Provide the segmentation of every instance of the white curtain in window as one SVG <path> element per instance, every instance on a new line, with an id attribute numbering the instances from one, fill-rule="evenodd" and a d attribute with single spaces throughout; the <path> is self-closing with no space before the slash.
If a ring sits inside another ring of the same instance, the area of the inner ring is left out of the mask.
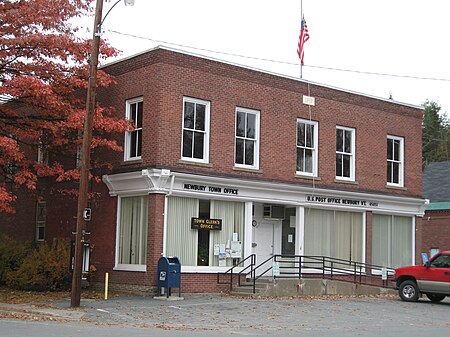
<path id="1" fill-rule="evenodd" d="M 305 209 L 305 255 L 311 255 L 328 256 L 347 260 L 362 261 L 362 236 L 363 214 L 361 213 L 312 209 Z"/>
<path id="2" fill-rule="evenodd" d="M 412 262 L 412 218 L 408 217 L 374 214 L 372 222 L 372 263 L 379 265 L 393 267 L 398 267 L 404 265 L 410 265 Z"/>
<path id="3" fill-rule="evenodd" d="M 148 196 L 138 196 L 136 197 L 125 197 L 121 198 L 121 205 L 119 231 L 119 235 L 118 264 L 136 264 L 145 265 L 146 263 L 148 215 Z"/>
<path id="4" fill-rule="evenodd" d="M 244 242 L 244 203 L 213 200 L 211 202 L 211 218 L 222 219 L 222 230 L 220 231 L 215 230 L 210 232 L 210 239 L 209 262 L 210 266 L 219 266 L 219 260 L 218 256 L 214 256 L 214 244 L 226 244 L 229 240 L 231 244 L 233 233 L 238 233 L 238 241 Z M 231 267 L 232 259 L 227 259 L 227 265 Z"/>
<path id="5" fill-rule="evenodd" d="M 334 219 L 333 211 L 314 209 L 305 209 L 305 233 L 304 237 L 305 255 L 331 256 L 331 229 L 333 225 Z"/>
<path id="6" fill-rule="evenodd" d="M 373 214 L 372 221 L 372 264 L 384 266 L 390 266 L 390 261 L 389 261 L 391 242 L 390 244 L 391 236 L 390 238 L 391 221 L 392 217 L 388 215 Z"/>
<path id="7" fill-rule="evenodd" d="M 166 250 L 166 256 L 175 256 L 179 258 L 181 265 L 192 266 L 197 266 L 198 244 L 198 231 L 191 228 L 191 217 L 198 217 L 199 201 L 196 199 L 171 196 L 167 198 L 168 203 Z"/>
<path id="8" fill-rule="evenodd" d="M 392 241 L 392 266 L 397 267 L 406 265 L 410 265 L 412 262 L 412 221 L 411 217 L 393 216 Z"/>

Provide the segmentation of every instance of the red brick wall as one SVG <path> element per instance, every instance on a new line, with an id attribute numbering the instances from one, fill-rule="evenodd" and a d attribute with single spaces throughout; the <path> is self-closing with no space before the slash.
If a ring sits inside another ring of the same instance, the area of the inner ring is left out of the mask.
<path id="1" fill-rule="evenodd" d="M 421 110 L 314 85 L 309 88 L 306 83 L 240 68 L 229 65 L 162 50 L 158 50 L 149 55 L 142 55 L 130 60 L 129 64 L 116 64 L 106 69 L 116 75 L 118 84 L 108 90 L 107 101 L 118 105 L 117 111 L 123 115 L 126 98 L 144 96 L 144 123 L 143 140 L 144 144 L 141 167 L 161 167 L 197 173 L 232 176 L 240 176 L 310 185 L 310 180 L 295 177 L 296 161 L 296 118 L 319 120 L 319 180 L 315 185 L 322 187 L 361 191 L 370 191 L 421 197 Z M 182 101 L 183 95 L 211 101 L 210 156 L 210 165 L 206 167 L 180 162 L 182 114 Z M 242 172 L 234 169 L 234 144 L 235 110 L 237 106 L 261 110 L 260 155 L 260 172 Z M 356 184 L 344 184 L 335 181 L 335 133 L 336 125 L 356 128 Z M 402 136 L 405 140 L 405 189 L 386 188 L 386 135 Z M 316 106 L 311 107 L 311 117 L 308 107 L 302 103 L 302 96 L 308 93 L 316 99 Z M 119 164 L 116 168 L 117 172 L 137 168 Z M 151 65 L 141 69 L 147 62 Z"/>
<path id="2" fill-rule="evenodd" d="M 420 253 L 424 252 L 430 255 L 430 250 L 433 248 L 437 248 L 441 251 L 444 250 L 450 250 L 450 210 L 444 210 L 442 211 L 426 211 L 425 215 L 422 219 L 422 245 Z"/>

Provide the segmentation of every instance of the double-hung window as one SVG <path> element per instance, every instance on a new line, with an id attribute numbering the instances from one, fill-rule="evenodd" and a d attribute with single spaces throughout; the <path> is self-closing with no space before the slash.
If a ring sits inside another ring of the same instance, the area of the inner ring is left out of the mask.
<path id="1" fill-rule="evenodd" d="M 148 210 L 148 196 L 135 196 L 133 197 L 120 197 L 116 247 L 116 269 L 123 270 L 146 271 L 147 242 Z"/>
<path id="2" fill-rule="evenodd" d="M 388 136 L 387 139 L 387 184 L 390 186 L 394 186 L 403 187 L 404 185 L 403 181 L 404 163 L 404 139 L 400 137 Z"/>
<path id="3" fill-rule="evenodd" d="M 237 108 L 236 113 L 235 147 L 235 166 L 240 167 L 254 169 L 259 169 L 259 127 L 260 113 L 259 111 L 241 108 Z"/>
<path id="4" fill-rule="evenodd" d="M 183 98 L 183 123 L 182 146 L 182 159 L 185 160 L 203 163 L 209 163 L 209 132 L 210 110 L 210 102 L 186 97 Z"/>
<path id="5" fill-rule="evenodd" d="M 126 132 L 125 137 L 125 160 L 132 160 L 141 159 L 142 145 L 142 130 L 143 122 L 142 124 L 143 114 L 143 97 L 134 99 L 126 101 L 126 119 L 130 121 L 134 128 Z"/>
<path id="6" fill-rule="evenodd" d="M 355 129 L 351 128 L 337 126 L 336 131 L 336 179 L 340 180 L 355 181 Z"/>
<path id="7" fill-rule="evenodd" d="M 299 119 L 297 121 L 297 158 L 296 173 L 300 175 L 312 176 L 317 177 L 318 139 L 318 123 L 314 121 L 311 121 Z"/>
<path id="8" fill-rule="evenodd" d="M 46 215 L 46 202 L 44 201 L 39 201 L 41 202 L 37 202 L 36 213 L 36 241 L 40 242 L 45 240 Z"/>

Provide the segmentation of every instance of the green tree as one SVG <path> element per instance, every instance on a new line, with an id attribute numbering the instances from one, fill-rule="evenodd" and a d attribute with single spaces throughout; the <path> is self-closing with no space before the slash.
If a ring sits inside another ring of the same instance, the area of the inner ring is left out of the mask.
<path id="1" fill-rule="evenodd" d="M 438 103 L 428 100 L 423 104 L 424 108 L 423 123 L 422 148 L 423 168 L 430 163 L 450 160 L 450 123 L 445 113 L 443 114 L 440 113 L 441 107 Z"/>

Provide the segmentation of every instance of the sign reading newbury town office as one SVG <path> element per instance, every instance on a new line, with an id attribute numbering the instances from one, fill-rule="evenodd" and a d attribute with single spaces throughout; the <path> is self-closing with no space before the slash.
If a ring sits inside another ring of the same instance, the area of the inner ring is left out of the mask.
<path id="1" fill-rule="evenodd" d="M 317 196 L 309 195 L 307 196 L 306 197 L 306 201 L 327 204 L 333 204 L 349 206 L 358 206 L 367 207 L 365 206 L 373 207 L 377 207 L 379 206 L 378 202 L 374 202 L 365 200 L 351 199 L 334 197 L 326 196 Z"/>
<path id="2" fill-rule="evenodd" d="M 195 218 L 191 218 L 191 229 L 195 229 L 216 230 L 222 230 L 222 219 L 211 219 Z"/>
<path id="3" fill-rule="evenodd" d="M 237 195 L 238 193 L 238 189 L 229 187 L 225 187 L 213 186 L 194 184 L 184 183 L 183 185 L 183 189 L 204 192 L 210 192 L 215 193 L 226 194 Z"/>

